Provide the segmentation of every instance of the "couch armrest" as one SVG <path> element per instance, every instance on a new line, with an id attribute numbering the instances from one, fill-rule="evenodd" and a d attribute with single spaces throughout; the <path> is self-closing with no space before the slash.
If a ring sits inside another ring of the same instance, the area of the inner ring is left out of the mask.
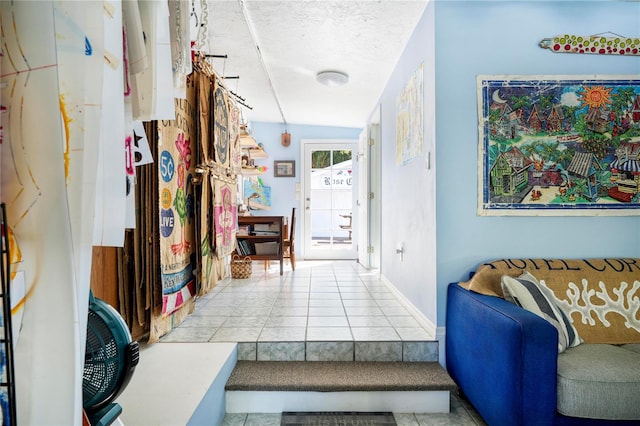
<path id="1" fill-rule="evenodd" d="M 446 362 L 448 371 L 463 392 L 485 420 L 492 425 L 528 425 L 553 424 L 556 408 L 557 352 L 558 337 L 556 329 L 545 320 L 515 305 L 497 297 L 481 295 L 464 289 L 455 282 L 448 286 L 446 321 Z"/>

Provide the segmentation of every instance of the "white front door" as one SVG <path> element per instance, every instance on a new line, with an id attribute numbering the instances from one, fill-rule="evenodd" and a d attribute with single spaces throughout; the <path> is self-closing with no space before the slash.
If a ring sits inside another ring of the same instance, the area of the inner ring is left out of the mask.
<path id="1" fill-rule="evenodd" d="M 303 217 L 304 259 L 357 259 L 357 221 L 358 215 L 356 203 L 357 187 L 357 165 L 356 158 L 358 145 L 357 140 L 333 140 L 303 141 L 303 205 Z"/>

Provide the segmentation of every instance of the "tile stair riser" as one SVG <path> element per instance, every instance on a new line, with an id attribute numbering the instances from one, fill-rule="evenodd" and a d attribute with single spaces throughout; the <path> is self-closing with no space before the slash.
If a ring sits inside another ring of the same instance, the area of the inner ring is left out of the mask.
<path id="1" fill-rule="evenodd" d="M 242 342 L 238 344 L 238 359 L 245 361 L 376 361 L 392 362 L 396 361 L 415 362 L 429 362 L 438 361 L 438 341 L 402 341 L 357 342 L 349 341 L 317 342 L 306 342 Z"/>

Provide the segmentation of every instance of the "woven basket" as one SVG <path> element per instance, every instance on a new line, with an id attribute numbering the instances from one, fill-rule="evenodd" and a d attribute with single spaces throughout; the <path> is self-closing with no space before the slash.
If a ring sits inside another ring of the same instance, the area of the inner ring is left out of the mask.
<path id="1" fill-rule="evenodd" d="M 252 273 L 252 259 L 247 256 L 243 258 L 236 254 L 233 254 L 230 263 L 231 277 L 241 279 L 246 278 L 250 278 Z"/>

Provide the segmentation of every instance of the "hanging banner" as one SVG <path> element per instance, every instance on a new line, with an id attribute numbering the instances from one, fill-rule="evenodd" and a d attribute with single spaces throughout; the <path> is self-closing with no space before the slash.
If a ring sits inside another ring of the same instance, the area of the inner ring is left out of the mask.
<path id="1" fill-rule="evenodd" d="M 213 193 L 209 177 L 209 170 L 207 165 L 213 163 L 213 159 L 209 152 L 209 140 L 212 136 L 210 131 L 211 113 L 210 115 L 211 83 L 212 77 L 203 72 L 196 72 L 195 76 L 197 82 L 199 131 L 199 163 L 204 172 L 201 182 L 200 192 L 199 215 L 200 220 L 199 227 L 200 248 L 199 252 L 200 256 L 200 294 L 205 294 L 214 287 L 216 282 L 214 278 L 213 267 L 215 261 L 214 246 L 215 239 L 213 217 Z"/>
<path id="2" fill-rule="evenodd" d="M 194 199 L 192 179 L 194 175 L 195 163 L 192 157 L 195 146 L 195 86 L 192 74 L 187 78 L 186 99 L 175 99 L 176 119 L 159 121 L 159 136 L 158 153 L 160 210 L 159 214 L 160 226 L 160 252 L 162 291 L 162 315 L 169 314 L 177 310 L 195 294 L 194 263 L 192 256 L 194 252 Z"/>
<path id="3" fill-rule="evenodd" d="M 216 77 L 214 89 L 212 94 L 213 98 L 213 106 L 212 111 L 214 120 L 213 123 L 213 138 L 215 150 L 215 162 L 220 166 L 226 168 L 230 168 L 229 141 L 229 119 L 228 98 L 227 94 Z"/>
<path id="4" fill-rule="evenodd" d="M 211 131 L 210 133 L 212 113 L 210 111 L 212 77 L 202 72 L 198 72 L 194 74 L 197 79 L 199 122 L 199 133 L 200 155 L 201 162 L 205 164 L 211 164 L 213 161 L 213 149 L 210 150 L 210 137 L 212 140 Z"/>
<path id="5" fill-rule="evenodd" d="M 236 222 L 237 212 L 237 205 L 235 201 L 237 198 L 237 188 L 235 184 L 217 180 L 212 181 L 215 190 L 214 195 L 215 234 L 216 238 L 216 251 L 219 258 L 229 255 L 234 251 L 235 247 Z"/>
<path id="6" fill-rule="evenodd" d="M 239 130 L 240 124 L 240 110 L 234 102 L 229 99 L 229 132 L 231 163 L 231 174 L 241 174 L 242 170 L 242 152 L 240 144 Z"/>
<path id="7" fill-rule="evenodd" d="M 125 138 L 124 109 L 124 80 L 123 20 L 121 2 L 113 3 L 113 8 L 105 9 L 104 20 L 104 49 L 96 55 L 105 58 L 102 62 L 103 69 L 102 84 L 94 85 L 101 88 L 102 104 L 100 110 L 100 137 L 98 147 L 98 161 L 96 177 L 95 216 L 93 239 L 93 245 L 122 247 L 124 243 L 124 233 L 126 221 L 126 196 L 124 183 L 126 182 L 125 159 L 123 152 Z M 89 126 L 88 131 L 94 131 Z"/>

